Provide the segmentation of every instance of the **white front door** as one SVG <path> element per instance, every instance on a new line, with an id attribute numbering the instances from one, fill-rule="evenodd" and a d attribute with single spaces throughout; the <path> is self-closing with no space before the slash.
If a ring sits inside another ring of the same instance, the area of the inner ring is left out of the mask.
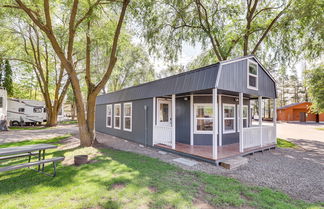
<path id="1" fill-rule="evenodd" d="M 166 126 L 171 127 L 171 101 L 169 100 L 162 99 L 158 99 L 157 112 L 157 125 L 162 126 Z"/>

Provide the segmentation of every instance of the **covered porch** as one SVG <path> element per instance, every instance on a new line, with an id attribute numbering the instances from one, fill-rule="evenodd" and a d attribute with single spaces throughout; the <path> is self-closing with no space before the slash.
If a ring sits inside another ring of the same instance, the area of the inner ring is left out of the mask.
<path id="1" fill-rule="evenodd" d="M 272 99 L 273 103 L 272 110 L 274 119 L 272 123 L 267 122 L 266 124 L 262 121 L 262 117 L 264 109 L 262 104 L 264 99 L 271 99 L 266 97 L 251 95 L 235 92 L 222 91 L 215 88 L 201 92 L 192 92 L 187 94 L 171 95 L 157 98 L 153 98 L 153 133 L 153 146 L 161 149 L 197 159 L 215 163 L 225 159 L 237 156 L 241 156 L 275 147 L 276 141 L 276 110 L 275 99 Z M 253 121 L 252 114 L 251 101 L 254 101 L 258 107 L 257 111 L 258 119 Z M 184 102 L 189 103 L 190 111 L 185 111 L 178 106 L 176 102 Z M 197 109 L 203 100 L 208 100 L 209 109 L 202 109 L 198 111 Z M 189 124 L 188 128 L 179 122 L 179 118 L 183 117 L 183 113 L 188 115 L 183 118 L 188 119 Z M 177 132 L 188 132 L 187 141 Z M 208 112 L 204 115 L 200 116 L 200 112 Z M 209 138 L 211 143 L 204 144 Z M 233 104 L 227 105 L 230 99 Z"/>

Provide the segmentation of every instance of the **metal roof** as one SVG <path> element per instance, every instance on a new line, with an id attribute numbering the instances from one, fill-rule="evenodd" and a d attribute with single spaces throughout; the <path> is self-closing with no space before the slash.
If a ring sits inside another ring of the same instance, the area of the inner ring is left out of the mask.
<path id="1" fill-rule="evenodd" d="M 146 83 L 136 86 L 123 89 L 122 90 L 98 96 L 97 99 L 97 104 L 102 104 L 133 100 L 149 98 L 168 95 L 184 93 L 188 92 L 214 88 L 216 83 L 217 75 L 219 68 L 219 63 L 210 65 L 194 70 L 189 71 L 168 77 L 150 82 Z"/>
<path id="2" fill-rule="evenodd" d="M 283 109 L 287 109 L 287 108 L 302 104 L 306 103 L 310 103 L 308 102 L 302 102 L 300 103 L 294 103 L 280 107 L 281 108 L 277 108 L 278 110 Z"/>
<path id="3" fill-rule="evenodd" d="M 274 86 L 274 91 L 276 90 L 274 78 L 270 74 L 261 64 L 258 60 L 254 55 L 250 55 L 246 56 L 240 57 L 234 59 L 223 61 L 207 66 L 194 70 L 189 71 L 168 77 L 150 82 L 146 83 L 140 85 L 127 88 L 114 92 L 103 95 L 97 96 L 97 104 L 105 104 L 143 99 L 162 96 L 192 92 L 215 88 L 215 87 L 219 88 L 218 83 L 219 79 L 226 79 L 226 75 L 220 75 L 222 70 L 222 66 L 231 63 L 237 63 L 240 61 L 245 60 L 250 58 L 254 58 L 265 72 L 270 78 L 274 82 L 270 84 Z M 242 75 L 237 74 L 235 79 L 239 79 L 242 84 L 242 77 L 237 77 Z M 234 79 L 228 82 L 236 82 Z M 273 97 L 276 97 L 276 91 L 274 93 Z M 273 91 L 270 87 L 270 90 L 266 89 L 268 91 Z"/>

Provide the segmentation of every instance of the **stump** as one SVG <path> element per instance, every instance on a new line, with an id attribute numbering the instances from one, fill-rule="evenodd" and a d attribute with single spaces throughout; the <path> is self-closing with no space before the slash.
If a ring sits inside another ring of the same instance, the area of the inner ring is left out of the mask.
<path id="1" fill-rule="evenodd" d="M 74 164 L 78 166 L 83 164 L 87 164 L 88 162 L 88 155 L 78 155 L 74 156 Z"/>

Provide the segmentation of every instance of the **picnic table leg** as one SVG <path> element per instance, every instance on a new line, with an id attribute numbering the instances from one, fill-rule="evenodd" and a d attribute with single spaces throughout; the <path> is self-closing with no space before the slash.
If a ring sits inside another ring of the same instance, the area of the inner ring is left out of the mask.
<path id="1" fill-rule="evenodd" d="M 38 159 L 39 162 L 41 159 L 41 150 L 39 150 Z M 40 171 L 40 165 L 38 165 L 38 171 Z"/>
<path id="2" fill-rule="evenodd" d="M 45 148 L 43 151 L 43 161 L 45 158 Z M 44 164 L 42 164 L 42 171 L 44 171 Z"/>
<path id="3" fill-rule="evenodd" d="M 30 151 L 29 153 L 29 157 L 28 161 L 30 164 L 31 160 L 31 157 L 32 153 Z"/>

